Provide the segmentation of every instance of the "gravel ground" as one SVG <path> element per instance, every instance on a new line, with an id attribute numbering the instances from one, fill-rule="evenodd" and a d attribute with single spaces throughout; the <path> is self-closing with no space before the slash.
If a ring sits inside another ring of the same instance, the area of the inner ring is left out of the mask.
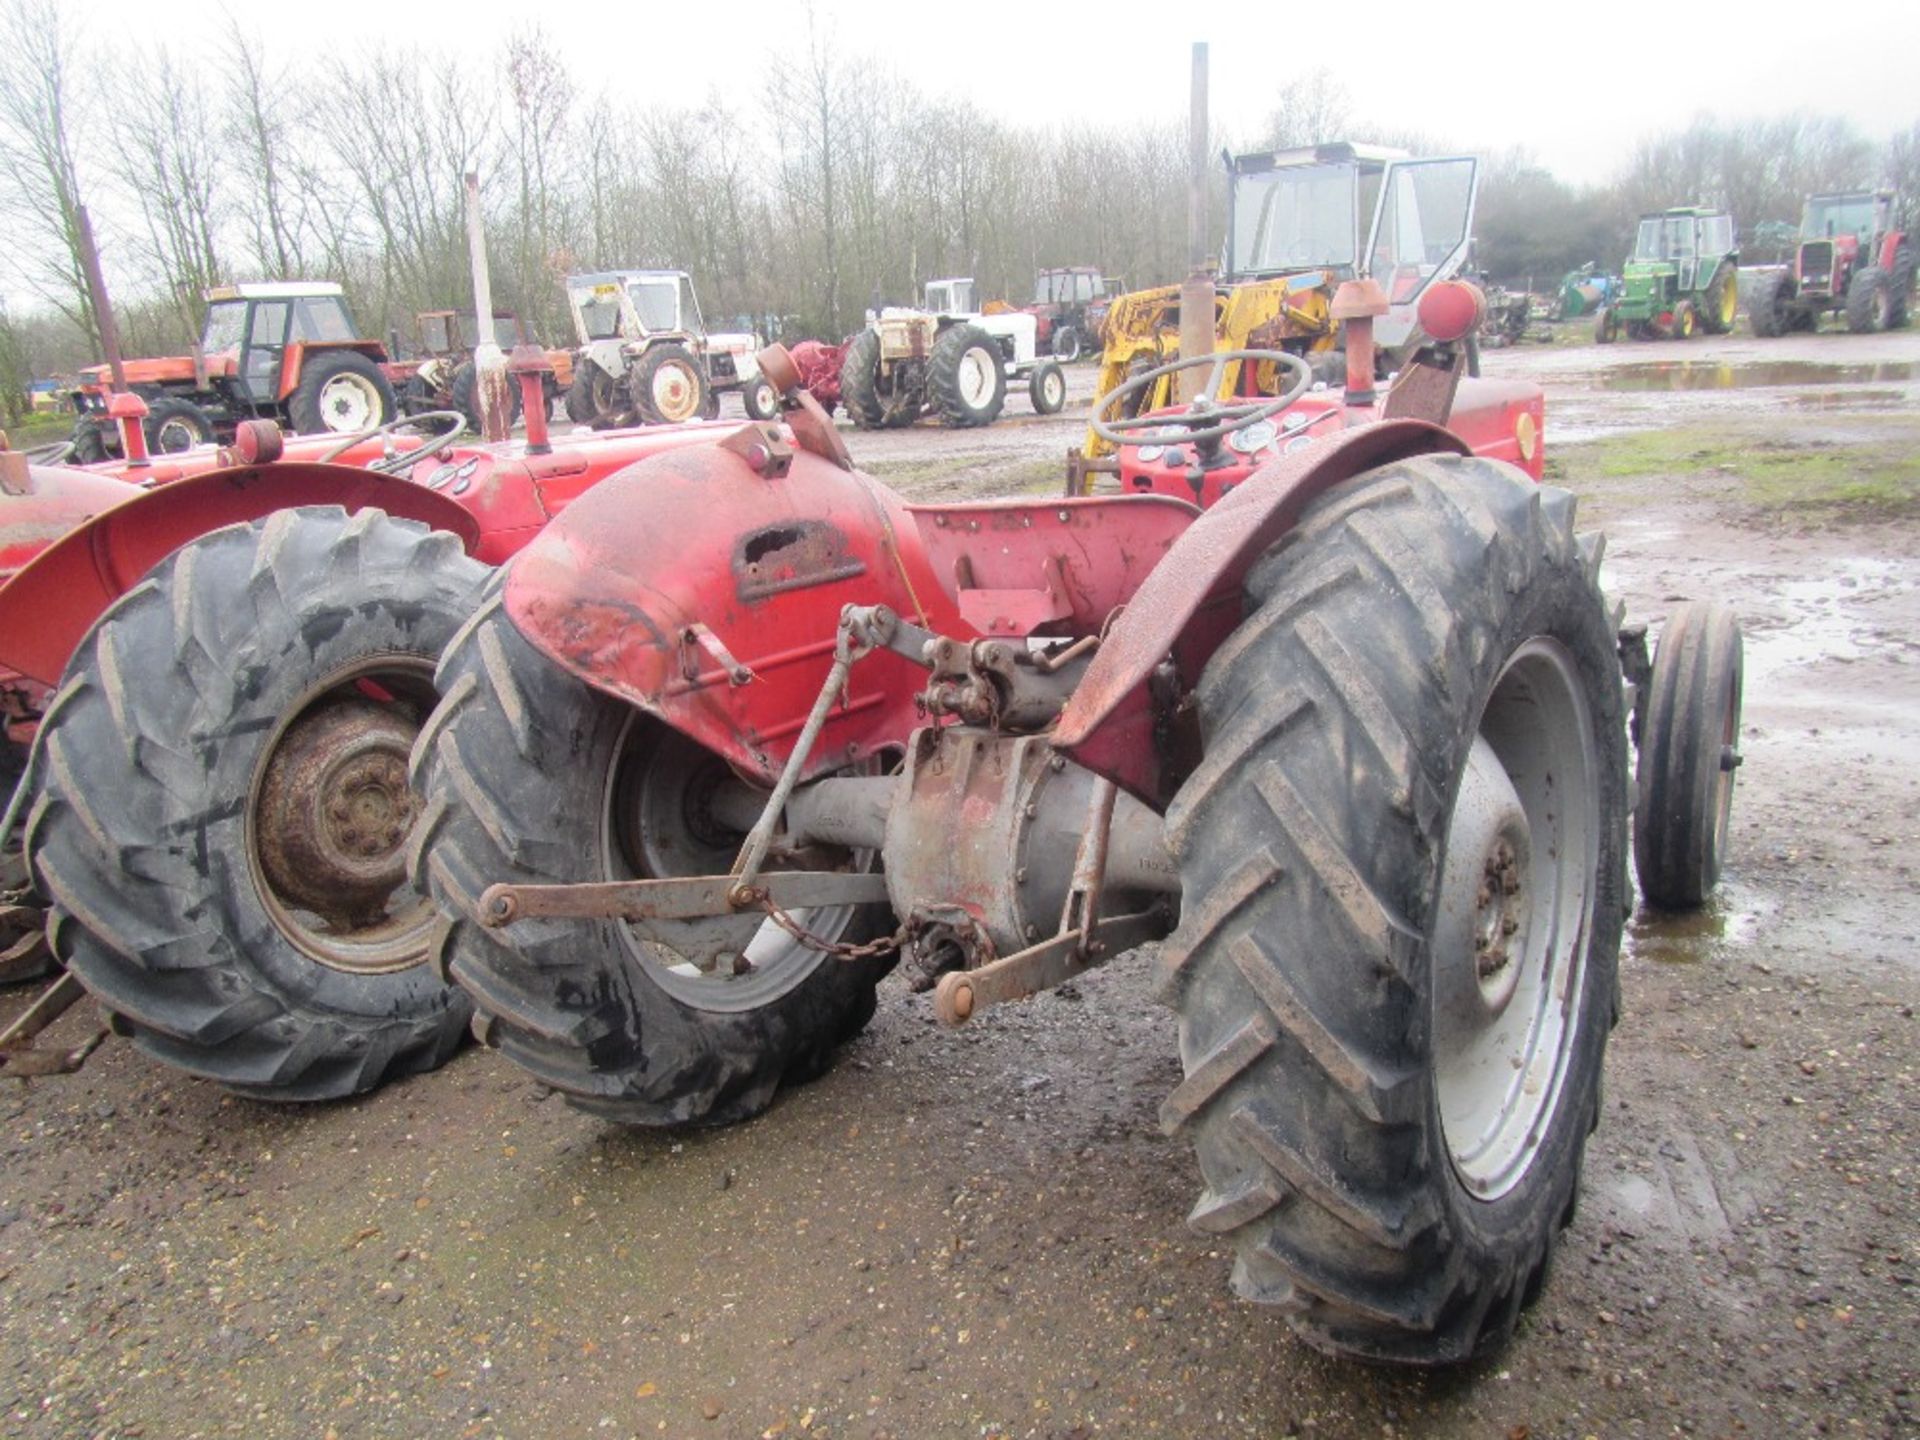
<path id="1" fill-rule="evenodd" d="M 358 1103 L 288 1111 L 231 1099 L 110 1044 L 79 1075 L 0 1091 L 0 1436 L 1009 1436 L 1505 1437 L 1918 1435 L 1920 1222 L 1915 1104 L 1920 763 L 1920 509 L 1900 503 L 1804 510 L 1754 500 L 1746 459 L 1807 432 L 1843 458 L 1910 454 L 1918 335 L 1501 351 L 1488 370 L 1543 378 L 1548 400 L 1556 470 L 1610 532 L 1608 581 L 1644 619 L 1685 595 L 1716 593 L 1739 607 L 1749 629 L 1745 751 L 1728 882 L 1712 909 L 1681 922 L 1637 917 L 1624 961 L 1626 1012 L 1611 1048 L 1605 1119 L 1590 1148 L 1581 1208 L 1544 1295 L 1496 1361 L 1443 1377 L 1387 1373 L 1324 1361 L 1226 1290 L 1228 1258 L 1181 1223 L 1200 1186 L 1190 1152 L 1158 1135 L 1153 1112 L 1178 1077 L 1171 1017 L 1149 1001 L 1149 955 L 952 1033 L 933 1026 L 926 1002 L 889 981 L 878 1018 L 829 1075 L 734 1131 L 677 1137 L 623 1132 L 574 1113 L 487 1051 Z M 1078 402 L 1061 419 L 1012 418 L 982 433 L 848 434 L 856 459 L 916 496 L 1040 488 L 1080 432 Z M 1732 461 L 1610 474 L 1627 436 L 1704 427 Z M 1757 386 L 1755 364 L 1816 366 Z M 27 1001 L 0 993 L 0 1019 Z"/>

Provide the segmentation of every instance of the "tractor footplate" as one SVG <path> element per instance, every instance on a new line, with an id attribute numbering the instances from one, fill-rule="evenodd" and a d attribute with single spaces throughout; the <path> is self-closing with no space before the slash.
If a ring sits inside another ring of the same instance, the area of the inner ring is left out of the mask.
<path id="1" fill-rule="evenodd" d="M 953 971 L 942 975 L 934 991 L 934 1012 L 944 1024 L 958 1026 L 986 1007 L 1028 997 L 1044 989 L 1055 988 L 1104 963 L 1113 956 L 1158 938 L 1166 929 L 1166 916 L 1157 909 L 1102 919 L 1087 930 L 1066 931 L 1036 945 L 971 970 Z"/>
<path id="2" fill-rule="evenodd" d="M 877 873 L 829 871 L 778 871 L 759 874 L 750 883 L 732 875 L 560 885 L 493 884 L 481 897 L 482 924 L 497 929 L 529 918 L 620 919 L 644 929 L 648 922 L 707 918 L 771 905 L 780 909 L 883 902 L 889 899 L 885 875 Z"/>

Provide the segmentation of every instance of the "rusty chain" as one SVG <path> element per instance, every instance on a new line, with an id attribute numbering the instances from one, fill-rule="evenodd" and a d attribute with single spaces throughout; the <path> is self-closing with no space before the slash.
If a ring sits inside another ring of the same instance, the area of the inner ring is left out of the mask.
<path id="1" fill-rule="evenodd" d="M 778 927 L 804 946 L 845 961 L 875 958 L 901 948 L 912 938 L 911 922 L 904 922 L 892 933 L 861 944 L 851 944 L 827 939 L 810 931 L 790 914 L 769 899 L 760 900 L 761 908 Z"/>

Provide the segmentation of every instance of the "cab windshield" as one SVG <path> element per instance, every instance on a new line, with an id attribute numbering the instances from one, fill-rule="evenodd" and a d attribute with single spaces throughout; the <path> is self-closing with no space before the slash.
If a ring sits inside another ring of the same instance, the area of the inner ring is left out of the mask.
<path id="1" fill-rule="evenodd" d="M 679 284 L 675 277 L 666 276 L 631 281 L 627 288 L 644 327 L 650 333 L 680 330 L 679 307 Z"/>
<path id="2" fill-rule="evenodd" d="M 1692 257 L 1694 253 L 1694 221 L 1692 217 L 1651 217 L 1641 220 L 1633 259 L 1647 261 L 1675 260 Z"/>
<path id="3" fill-rule="evenodd" d="M 1352 267 L 1356 260 L 1358 175 L 1354 166 L 1346 164 L 1313 164 L 1235 175 L 1233 183 L 1233 230 L 1228 269 L 1232 274 Z"/>
<path id="4" fill-rule="evenodd" d="M 1809 200 L 1804 211 L 1801 232 L 1803 238 L 1830 238 L 1844 234 L 1869 235 L 1875 232 L 1875 198 L 1869 195 L 1835 197 L 1816 197 Z"/>
<path id="5" fill-rule="evenodd" d="M 229 352 L 238 354 L 245 331 L 247 302 L 243 300 L 212 302 L 207 311 L 201 344 L 203 354 L 211 355 Z"/>

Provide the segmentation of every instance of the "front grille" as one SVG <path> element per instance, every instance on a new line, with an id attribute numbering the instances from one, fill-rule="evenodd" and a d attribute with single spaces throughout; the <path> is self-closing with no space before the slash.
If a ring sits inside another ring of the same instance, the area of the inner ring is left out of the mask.
<path id="1" fill-rule="evenodd" d="M 1824 292 L 1830 288 L 1833 266 L 1833 244 L 1829 241 L 1812 241 L 1803 244 L 1800 251 L 1800 287 L 1802 291 L 1816 290 Z"/>

